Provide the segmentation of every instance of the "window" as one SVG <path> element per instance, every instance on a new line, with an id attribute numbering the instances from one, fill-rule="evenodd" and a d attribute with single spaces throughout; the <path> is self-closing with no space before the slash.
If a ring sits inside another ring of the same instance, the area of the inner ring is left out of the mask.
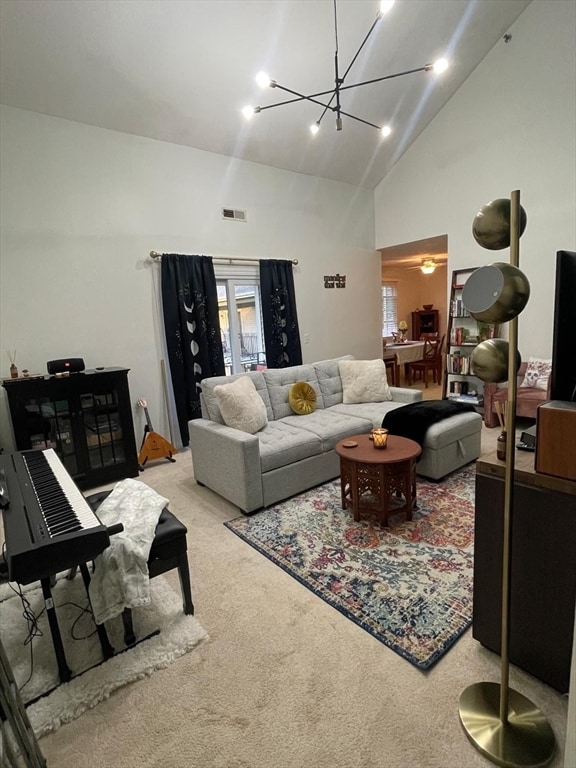
<path id="1" fill-rule="evenodd" d="M 264 343 L 260 304 L 259 277 L 257 267 L 242 266 L 229 266 L 225 268 L 215 266 L 219 307 L 219 318 L 226 370 L 227 375 L 255 369 L 259 365 L 265 364 Z"/>
<path id="2" fill-rule="evenodd" d="M 395 283 L 382 283 L 382 336 L 387 337 L 391 336 L 393 332 L 396 332 L 398 327 L 397 302 L 397 287 Z"/>

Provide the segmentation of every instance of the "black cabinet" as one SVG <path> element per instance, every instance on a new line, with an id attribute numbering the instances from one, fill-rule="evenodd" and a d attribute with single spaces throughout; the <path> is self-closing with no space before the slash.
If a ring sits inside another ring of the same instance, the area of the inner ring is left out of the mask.
<path id="1" fill-rule="evenodd" d="M 518 454 L 514 488 L 511 535 L 509 629 L 509 660 L 563 693 L 568 692 L 572 649 L 576 592 L 576 570 L 574 566 L 574 553 L 576 549 L 576 482 L 562 480 L 537 473 L 533 469 L 533 454 Z M 501 645 L 501 609 L 503 518 L 505 479 L 505 464 L 489 453 L 478 460 L 476 477 L 473 636 L 489 649 L 499 652 Z"/>
<path id="2" fill-rule="evenodd" d="M 420 339 L 421 334 L 426 333 L 439 333 L 439 310 L 431 309 L 433 310 L 417 310 L 412 313 L 412 337 L 415 341 Z"/>
<path id="3" fill-rule="evenodd" d="M 61 377 L 55 376 L 17 380 L 9 379 L 4 380 L 17 450 L 54 448 L 67 470 L 80 488 L 90 488 L 117 480 L 138 475 L 137 455 L 128 382 L 128 368 L 108 368 L 98 371 L 90 370 Z"/>

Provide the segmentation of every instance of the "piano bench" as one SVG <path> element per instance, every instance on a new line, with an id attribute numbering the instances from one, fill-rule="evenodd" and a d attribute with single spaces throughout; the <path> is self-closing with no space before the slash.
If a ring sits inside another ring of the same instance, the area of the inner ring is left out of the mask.
<path id="1" fill-rule="evenodd" d="M 148 562 L 149 577 L 152 578 L 175 568 L 178 570 L 183 601 L 183 610 L 185 614 L 194 614 L 194 606 L 192 600 L 189 569 L 187 555 L 187 528 L 165 507 L 161 513 L 155 531 L 155 536 L 150 551 Z M 86 496 L 86 500 L 96 515 L 98 508 L 111 491 L 103 491 Z"/>

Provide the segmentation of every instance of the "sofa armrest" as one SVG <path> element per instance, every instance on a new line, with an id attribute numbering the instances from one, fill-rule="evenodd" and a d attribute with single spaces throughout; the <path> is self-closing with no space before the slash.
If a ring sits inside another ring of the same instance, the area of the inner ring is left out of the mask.
<path id="1" fill-rule="evenodd" d="M 189 421 L 190 444 L 194 475 L 196 480 L 230 501 L 245 512 L 253 511 L 263 506 L 261 467 L 258 438 L 251 434 L 208 420 L 200 418 Z"/>
<path id="2" fill-rule="evenodd" d="M 422 400 L 422 391 L 408 388 L 395 387 L 391 386 L 389 389 L 392 397 L 392 401 L 407 403 L 417 402 Z"/>

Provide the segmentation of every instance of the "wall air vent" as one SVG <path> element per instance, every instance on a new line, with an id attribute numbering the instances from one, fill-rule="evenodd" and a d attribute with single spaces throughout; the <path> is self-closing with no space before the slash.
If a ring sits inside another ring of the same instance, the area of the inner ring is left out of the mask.
<path id="1" fill-rule="evenodd" d="M 247 222 L 247 211 L 243 210 L 228 208 L 222 208 L 221 213 L 223 219 L 243 222 Z"/>

